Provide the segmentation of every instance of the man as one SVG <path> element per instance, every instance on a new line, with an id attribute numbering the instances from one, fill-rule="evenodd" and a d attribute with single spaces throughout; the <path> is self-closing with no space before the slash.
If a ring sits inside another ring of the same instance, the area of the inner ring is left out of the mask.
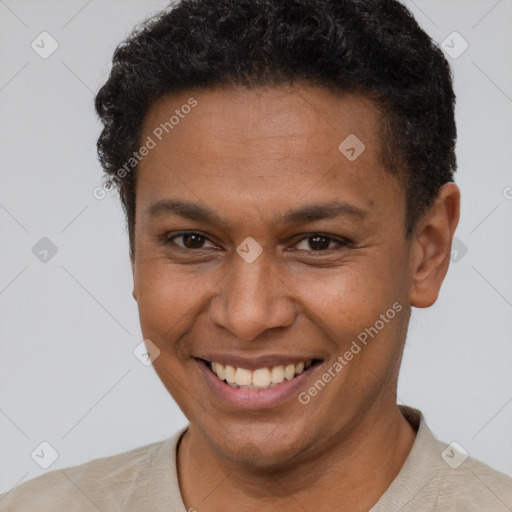
<path id="1" fill-rule="evenodd" d="M 459 218 L 460 189 L 453 183 L 456 132 L 451 74 L 446 59 L 400 3 L 388 0 L 184 0 L 144 25 L 115 51 L 111 75 L 96 97 L 96 109 L 105 127 L 97 144 L 102 165 L 119 190 L 127 218 L 134 280 L 133 295 L 138 304 L 142 331 L 156 372 L 191 424 L 165 441 L 44 475 L 13 490 L 0 501 L 0 510 L 247 511 L 512 511 L 511 479 L 439 442 L 429 431 L 419 410 L 396 405 L 397 380 L 411 308 L 432 306 L 448 269 L 451 243 Z"/>

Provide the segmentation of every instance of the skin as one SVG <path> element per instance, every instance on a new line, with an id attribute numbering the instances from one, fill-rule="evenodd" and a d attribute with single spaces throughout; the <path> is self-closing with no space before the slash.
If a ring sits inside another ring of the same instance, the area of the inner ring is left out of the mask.
<path id="1" fill-rule="evenodd" d="M 141 141 L 193 96 L 199 104 L 142 160 L 138 167 L 133 296 L 138 304 L 142 333 L 162 351 L 153 363 L 156 372 L 191 423 L 179 446 L 177 463 L 180 486 L 185 505 L 201 512 L 224 510 L 265 511 L 366 511 L 376 503 L 399 472 L 414 442 L 415 433 L 396 405 L 397 380 L 411 306 L 426 307 L 434 304 L 448 267 L 451 242 L 459 217 L 459 189 L 452 182 L 441 187 L 437 200 L 418 225 L 410 241 L 405 237 L 405 195 L 397 179 L 385 171 L 380 160 L 379 113 L 368 98 L 352 95 L 336 95 L 314 86 L 298 85 L 269 88 L 231 88 L 186 92 L 159 99 L 146 114 Z M 198 370 L 195 358 L 205 350 L 246 355 L 276 353 L 324 360 L 301 390 L 307 390 L 350 346 L 360 333 L 374 324 L 396 302 L 404 308 L 306 405 L 293 398 L 278 407 L 249 411 L 221 404 Z M 361 215 L 343 214 L 333 218 L 287 224 L 281 219 L 290 209 L 339 200 L 365 212 Z M 178 198 L 210 209 L 220 217 L 220 222 L 190 220 L 169 212 L 151 216 L 147 210 L 158 201 Z M 355 161 L 349 161 L 337 147 L 350 134 L 356 134 L 367 148 Z M 247 263 L 235 250 L 250 235 L 260 244 L 264 252 L 252 263 Z M 170 238 L 187 229 L 201 233 L 194 246 L 187 237 Z M 330 236 L 320 251 L 310 236 L 319 233 Z"/>

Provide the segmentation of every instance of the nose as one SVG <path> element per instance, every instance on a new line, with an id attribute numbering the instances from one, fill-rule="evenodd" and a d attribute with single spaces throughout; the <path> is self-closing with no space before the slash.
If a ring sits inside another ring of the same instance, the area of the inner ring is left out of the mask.
<path id="1" fill-rule="evenodd" d="M 289 327 L 294 322 L 296 315 L 295 303 L 291 290 L 273 268 L 271 263 L 263 254 L 255 261 L 249 264 L 237 255 L 230 271 L 219 284 L 220 288 L 219 294 L 212 298 L 209 307 L 209 316 L 211 321 L 215 326 L 227 329 L 239 340 L 250 341 L 257 339 L 266 331 L 270 329 Z"/>

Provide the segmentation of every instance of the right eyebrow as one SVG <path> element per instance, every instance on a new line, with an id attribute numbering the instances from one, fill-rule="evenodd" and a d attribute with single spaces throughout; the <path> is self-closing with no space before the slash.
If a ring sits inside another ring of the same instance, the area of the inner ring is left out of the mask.
<path id="1" fill-rule="evenodd" d="M 174 215 L 182 217 L 189 220 L 212 223 L 222 223 L 220 217 L 210 209 L 192 202 L 175 199 L 165 199 L 157 202 L 148 207 L 146 211 L 147 215 L 152 218 L 165 215 Z"/>

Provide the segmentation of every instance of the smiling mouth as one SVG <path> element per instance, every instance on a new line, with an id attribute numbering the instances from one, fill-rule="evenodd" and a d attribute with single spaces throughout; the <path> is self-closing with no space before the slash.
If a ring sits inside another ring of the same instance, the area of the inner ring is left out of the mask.
<path id="1" fill-rule="evenodd" d="M 264 367 L 253 370 L 221 364 L 217 362 L 200 359 L 218 379 L 235 389 L 246 389 L 263 390 L 278 386 L 286 381 L 290 381 L 321 363 L 321 360 L 315 359 L 294 364 Z"/>

